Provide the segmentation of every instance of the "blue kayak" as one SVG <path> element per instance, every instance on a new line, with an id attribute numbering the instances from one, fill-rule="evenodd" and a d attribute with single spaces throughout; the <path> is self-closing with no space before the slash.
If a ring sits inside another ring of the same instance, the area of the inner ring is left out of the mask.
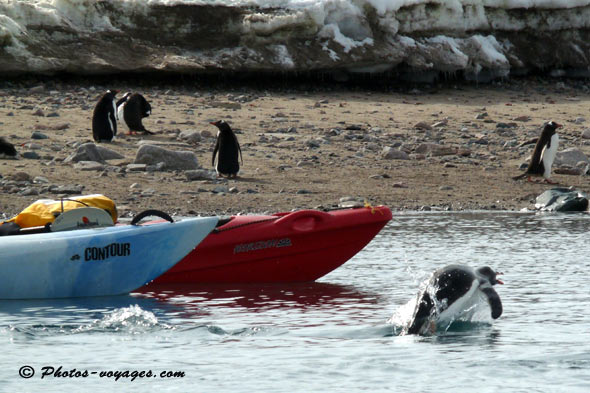
<path id="1" fill-rule="evenodd" d="M 121 225 L 98 228 L 0 237 L 0 299 L 13 299 L 56 298 L 112 295 L 128 293 L 150 282 L 171 268 L 198 245 L 214 228 L 218 221 L 218 217 L 199 217 L 173 222 L 161 222 L 149 225 Z"/>

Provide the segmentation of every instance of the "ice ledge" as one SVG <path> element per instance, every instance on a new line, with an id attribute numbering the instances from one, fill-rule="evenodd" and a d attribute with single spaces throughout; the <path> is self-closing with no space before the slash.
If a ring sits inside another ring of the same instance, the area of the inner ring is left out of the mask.
<path id="1" fill-rule="evenodd" d="M 278 8 L 155 1 L 147 2 L 79 1 L 75 10 L 4 0 L 0 5 L 0 73 L 5 74 L 51 74 L 55 73 L 94 74 L 125 72 L 221 73 L 226 72 L 287 72 L 390 73 L 415 80 L 429 81 L 449 72 L 471 80 L 485 80 L 537 71 L 590 77 L 590 1 L 565 2 L 536 0 L 475 1 L 390 1 L 369 0 L 316 2 L 310 7 Z M 396 7 L 384 7 L 395 3 Z"/>

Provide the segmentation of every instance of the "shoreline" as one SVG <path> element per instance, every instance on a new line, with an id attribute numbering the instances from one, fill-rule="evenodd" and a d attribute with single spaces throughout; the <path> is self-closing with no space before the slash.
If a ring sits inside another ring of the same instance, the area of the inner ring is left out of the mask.
<path id="1" fill-rule="evenodd" d="M 21 156 L 20 160 L 0 160 L 0 217 L 9 218 L 36 200 L 71 195 L 101 193 L 114 200 L 123 218 L 153 207 L 174 215 L 267 213 L 337 205 L 341 197 L 352 197 L 376 205 L 383 204 L 395 211 L 451 210 L 456 211 L 517 211 L 531 207 L 535 197 L 547 189 L 558 186 L 572 186 L 587 192 L 590 188 L 590 176 L 555 174 L 551 178 L 560 185 L 539 184 L 512 180 L 533 150 L 531 145 L 519 147 L 522 142 L 538 136 L 544 120 L 561 122 L 559 151 L 575 147 L 590 156 L 590 140 L 581 136 L 590 126 L 590 82 L 581 80 L 524 78 L 483 85 L 459 83 L 387 86 L 380 89 L 346 88 L 346 84 L 280 86 L 274 89 L 240 86 L 184 83 L 126 83 L 115 78 L 107 87 L 103 78 L 63 79 L 45 78 L 17 79 L 0 83 L 0 134 L 16 146 Z M 152 115 L 142 122 L 155 136 L 126 136 L 121 131 L 113 143 L 100 144 L 124 156 L 91 170 L 65 161 L 81 143 L 92 142 L 91 115 L 99 96 L 108 88 L 130 91 L 141 92 L 152 105 Z M 134 171 L 129 169 L 141 143 L 155 144 L 174 150 L 194 151 L 202 168 L 210 170 L 216 129 L 207 122 L 225 119 L 236 132 L 242 148 L 244 163 L 238 179 L 189 180 L 183 171 Z M 45 135 L 46 139 L 33 139 L 33 133 Z M 182 137 L 197 133 L 191 140 Z M 33 159 L 22 158 L 24 152 Z"/>

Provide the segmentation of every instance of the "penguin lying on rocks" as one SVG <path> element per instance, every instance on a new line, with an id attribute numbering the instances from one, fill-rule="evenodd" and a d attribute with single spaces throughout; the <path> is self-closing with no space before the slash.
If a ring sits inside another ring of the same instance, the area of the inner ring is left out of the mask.
<path id="1" fill-rule="evenodd" d="M 93 137 L 96 142 L 111 142 L 117 133 L 117 115 L 115 103 L 116 94 L 120 91 L 117 90 L 108 90 L 99 100 L 94 109 L 92 120 Z"/>
<path id="2" fill-rule="evenodd" d="M 139 93 L 126 93 L 116 104 L 117 107 L 118 117 L 124 123 L 128 130 L 128 134 L 140 132 L 153 135 L 154 133 L 146 129 L 142 123 L 142 119 L 149 116 L 151 113 L 151 107 L 148 101 Z"/>
<path id="3" fill-rule="evenodd" d="M 523 174 L 513 177 L 513 180 L 518 180 L 528 176 L 528 181 L 531 181 L 531 176 L 543 177 L 545 182 L 552 184 L 556 183 L 550 180 L 552 166 L 556 155 L 559 142 L 559 138 L 556 130 L 563 126 L 559 124 L 551 121 L 545 124 L 540 137 L 536 143 L 532 157 L 526 170 Z"/>
<path id="4" fill-rule="evenodd" d="M 221 120 L 209 123 L 215 125 L 219 130 L 212 158 L 212 164 L 215 168 L 218 176 L 226 176 L 229 178 L 236 177 L 240 167 L 238 157 L 242 158 L 241 153 L 241 149 L 237 138 L 233 131 L 227 122 Z M 216 153 L 219 153 L 216 165 L 215 163 Z"/>
<path id="5" fill-rule="evenodd" d="M 450 265 L 435 271 L 431 276 L 425 288 L 418 295 L 417 302 L 411 319 L 404 331 L 405 334 L 426 334 L 435 332 L 437 322 L 452 322 L 455 318 L 463 313 L 473 309 L 478 302 L 481 294 L 487 299 L 491 309 L 491 317 L 495 319 L 499 318 L 503 310 L 500 298 L 492 285 L 504 283 L 496 277 L 501 273 L 496 272 L 487 266 L 475 269 L 465 265 Z"/>

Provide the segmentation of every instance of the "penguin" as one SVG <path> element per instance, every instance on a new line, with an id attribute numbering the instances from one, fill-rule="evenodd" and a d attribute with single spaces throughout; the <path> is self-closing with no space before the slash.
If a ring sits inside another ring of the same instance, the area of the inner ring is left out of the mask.
<path id="1" fill-rule="evenodd" d="M 108 90 L 100 99 L 94 109 L 92 121 L 93 137 L 96 142 L 111 142 L 117 133 L 117 115 L 115 99 L 116 94 L 120 91 L 117 90 Z"/>
<path id="2" fill-rule="evenodd" d="M 148 117 L 151 113 L 151 107 L 147 100 L 139 93 L 126 93 L 116 104 L 117 108 L 118 118 L 123 121 L 129 131 L 128 134 L 136 133 L 141 131 L 145 134 L 154 134 L 153 132 L 149 131 L 143 126 L 142 121 L 143 117 Z"/>
<path id="3" fill-rule="evenodd" d="M 214 125 L 219 129 L 216 142 L 213 153 L 212 160 L 212 165 L 214 165 L 218 176 L 226 176 L 229 178 L 236 177 L 239 170 L 238 152 L 241 159 L 242 157 L 241 149 L 237 138 L 233 131 L 227 122 L 221 120 L 214 122 L 210 122 L 210 124 Z M 215 158 L 218 151 L 219 155 L 215 166 Z"/>
<path id="4" fill-rule="evenodd" d="M 0 158 L 9 158 L 16 159 L 18 154 L 13 144 L 9 143 L 6 139 L 0 136 Z"/>
<path id="5" fill-rule="evenodd" d="M 557 183 L 550 180 L 552 165 L 556 155 L 559 142 L 559 138 L 556 130 L 562 127 L 562 125 L 552 121 L 550 121 L 545 124 L 540 137 L 536 143 L 532 157 L 526 170 L 523 174 L 513 177 L 513 180 L 518 180 L 528 176 L 528 181 L 531 181 L 531 176 L 542 176 L 546 183 L 554 184 Z"/>
<path id="6" fill-rule="evenodd" d="M 498 319 L 502 313 L 502 303 L 499 296 L 492 285 L 504 283 L 496 277 L 501 273 L 496 272 L 487 266 L 479 268 L 477 270 L 465 265 L 449 265 L 435 271 L 429 279 L 426 287 L 418 295 L 416 306 L 412 318 L 406 328 L 405 334 L 422 334 L 435 331 L 436 321 L 451 321 L 459 314 L 473 310 L 473 306 L 478 302 L 480 293 L 484 295 L 490 306 L 492 319 Z"/>

